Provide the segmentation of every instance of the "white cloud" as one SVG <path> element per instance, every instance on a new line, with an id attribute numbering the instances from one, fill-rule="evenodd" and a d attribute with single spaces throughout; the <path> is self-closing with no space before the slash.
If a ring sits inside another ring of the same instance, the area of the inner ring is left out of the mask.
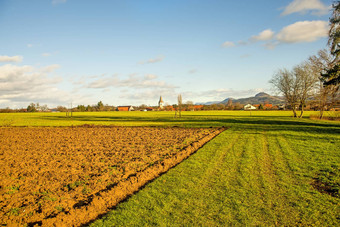
<path id="1" fill-rule="evenodd" d="M 222 46 L 223 47 L 225 48 L 234 47 L 235 45 L 233 42 L 227 41 L 223 43 Z"/>
<path id="2" fill-rule="evenodd" d="M 329 29 L 327 21 L 300 21 L 285 27 L 276 35 L 276 39 L 280 42 L 287 43 L 308 42 L 312 42 L 317 40 L 320 38 L 327 37 L 328 35 L 328 29 Z"/>
<path id="3" fill-rule="evenodd" d="M 251 40 L 254 41 L 264 41 L 273 39 L 274 36 L 274 32 L 270 29 L 266 29 L 268 30 L 265 30 L 261 32 L 257 35 L 251 37 Z"/>
<path id="4" fill-rule="evenodd" d="M 67 0 L 52 0 L 52 4 L 54 5 L 64 3 L 66 3 Z"/>
<path id="5" fill-rule="evenodd" d="M 261 32 L 257 35 L 251 36 L 248 40 L 250 42 L 240 41 L 238 43 L 239 45 L 243 45 L 252 43 L 257 42 L 264 41 L 263 46 L 267 49 L 274 49 L 278 45 L 282 43 L 290 43 L 309 42 L 313 42 L 321 38 L 327 37 L 328 35 L 329 26 L 327 21 L 315 20 L 317 21 L 300 21 L 282 28 L 279 32 L 275 34 L 275 32 L 270 29 L 267 29 Z"/>
<path id="6" fill-rule="evenodd" d="M 118 85 L 119 83 L 119 81 L 118 77 L 114 76 L 111 78 L 104 78 L 98 79 L 86 85 L 87 88 L 103 88 L 114 87 Z"/>
<path id="7" fill-rule="evenodd" d="M 23 58 L 22 56 L 0 56 L 0 62 L 20 62 L 24 59 Z"/>
<path id="8" fill-rule="evenodd" d="M 51 103 L 65 103 L 70 97 L 66 92 L 59 90 L 56 86 L 63 80 L 59 77 L 52 77 L 48 74 L 52 72 L 57 68 L 57 65 L 52 65 L 41 68 L 37 68 L 27 65 L 23 66 L 19 66 L 8 64 L 0 66 L 0 99 L 3 107 L 5 105 L 13 107 L 20 107 L 27 106 L 30 102 Z"/>
<path id="9" fill-rule="evenodd" d="M 16 80 L 24 74 L 32 71 L 33 69 L 33 67 L 29 66 L 19 66 L 7 64 L 6 65 L 0 66 L 0 82 Z"/>
<path id="10" fill-rule="evenodd" d="M 42 53 L 42 56 L 47 57 L 51 56 L 51 53 Z"/>
<path id="11" fill-rule="evenodd" d="M 324 15 L 328 13 L 330 8 L 325 5 L 319 0 L 294 0 L 287 6 L 285 8 L 281 15 L 287 15 L 295 13 L 302 13 L 302 14 L 306 13 L 310 11 L 313 11 L 313 14 L 320 15 Z"/>
<path id="12" fill-rule="evenodd" d="M 47 66 L 46 66 L 42 68 L 41 69 L 40 71 L 44 73 L 50 73 L 54 71 L 59 68 L 60 68 L 60 65 L 56 64 L 51 65 Z"/>
<path id="13" fill-rule="evenodd" d="M 165 88 L 162 89 L 149 89 L 144 91 L 138 92 L 125 91 L 124 94 L 119 95 L 119 98 L 128 100 L 133 102 L 132 104 L 140 105 L 143 104 L 148 104 L 156 106 L 158 103 L 159 97 L 162 96 L 165 103 L 167 103 L 171 104 L 177 95 L 177 94 L 174 90 L 174 89 Z"/>
<path id="14" fill-rule="evenodd" d="M 148 80 L 156 79 L 158 77 L 156 75 L 152 74 L 147 74 L 146 76 L 145 74 L 145 79 Z"/>
<path id="15" fill-rule="evenodd" d="M 33 44 L 27 44 L 28 49 L 29 48 L 33 47 Z"/>
<path id="16" fill-rule="evenodd" d="M 138 76 L 134 74 L 127 76 L 127 79 L 120 79 L 117 74 L 110 77 L 100 78 L 93 81 L 86 85 L 87 88 L 99 88 L 101 89 L 111 87 L 115 87 L 122 88 L 124 87 L 145 89 L 148 88 L 175 88 L 175 86 L 167 83 L 163 81 L 160 81 L 156 80 L 157 76 L 152 74 L 148 74 L 143 77 Z"/>
<path id="17" fill-rule="evenodd" d="M 163 61 L 165 57 L 161 55 L 162 56 L 155 57 L 157 58 L 150 59 L 146 61 L 142 61 L 138 63 L 141 64 L 155 63 Z"/>

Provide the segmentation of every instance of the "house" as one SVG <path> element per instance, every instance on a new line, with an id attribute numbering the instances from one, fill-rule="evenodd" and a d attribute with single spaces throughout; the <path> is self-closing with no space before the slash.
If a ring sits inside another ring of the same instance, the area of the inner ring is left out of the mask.
<path id="1" fill-rule="evenodd" d="M 173 111 L 176 109 L 174 107 L 170 105 L 167 105 L 163 108 L 167 111 Z"/>
<path id="2" fill-rule="evenodd" d="M 244 106 L 244 110 L 256 110 L 256 107 L 252 106 L 254 105 L 248 104 Z"/>
<path id="3" fill-rule="evenodd" d="M 203 110 L 204 105 L 194 105 L 193 108 L 193 110 L 197 111 L 202 110 Z"/>
<path id="4" fill-rule="evenodd" d="M 117 109 L 117 111 L 132 111 L 135 109 L 131 106 L 118 106 Z"/>
<path id="5" fill-rule="evenodd" d="M 272 109 L 273 107 L 273 105 L 271 104 L 265 104 L 264 107 L 264 109 Z"/>
<path id="6" fill-rule="evenodd" d="M 279 105 L 278 104 L 278 109 L 281 110 L 285 110 L 286 108 L 287 107 L 283 104 Z"/>

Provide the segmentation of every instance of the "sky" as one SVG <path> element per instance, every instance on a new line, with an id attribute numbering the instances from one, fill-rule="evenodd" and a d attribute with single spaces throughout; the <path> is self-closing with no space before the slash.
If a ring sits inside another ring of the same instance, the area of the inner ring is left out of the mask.
<path id="1" fill-rule="evenodd" d="M 315 54 L 321 49 L 327 48 L 327 37 L 332 0 L 246 0 L 240 1 L 228 0 L 47 0 L 0 0 L 0 108 L 26 108 L 31 102 L 50 107 L 76 105 L 95 105 L 100 101 L 109 105 L 145 105 L 156 106 L 161 95 L 166 104 L 176 104 L 177 94 L 182 94 L 183 102 L 190 101 L 194 102 L 221 101 L 229 97 L 238 98 L 253 96 L 260 92 L 274 93 L 268 81 L 279 68 L 291 68 Z"/>

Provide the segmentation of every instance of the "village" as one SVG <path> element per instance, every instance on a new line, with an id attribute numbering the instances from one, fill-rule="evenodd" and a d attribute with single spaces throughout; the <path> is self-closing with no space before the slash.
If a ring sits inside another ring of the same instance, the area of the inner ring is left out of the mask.
<path id="1" fill-rule="evenodd" d="M 187 101 L 184 103 L 171 105 L 165 102 L 161 95 L 157 104 L 158 105 L 150 106 L 144 104 L 137 106 L 130 105 L 114 106 L 108 104 L 104 105 L 102 101 L 100 101 L 95 105 L 78 105 L 74 107 L 70 103 L 67 107 L 65 106 L 59 106 L 55 108 L 50 108 L 46 105 L 41 105 L 38 103 L 31 103 L 27 108 L 17 109 L 9 109 L 11 108 L 0 109 L 0 113 L 23 112 L 87 112 L 110 111 L 142 111 L 146 112 L 151 111 L 178 111 L 179 109 L 182 111 L 197 111 L 220 110 L 243 110 L 247 111 L 268 110 L 266 111 L 275 110 L 291 110 L 291 107 L 282 103 L 280 104 L 272 104 L 267 101 L 264 101 L 261 103 L 255 101 L 252 103 L 243 104 L 239 102 L 234 103 L 232 99 L 230 99 L 225 103 L 195 104 L 191 101 Z M 318 110 L 318 103 L 315 101 L 311 101 L 303 108 L 306 110 Z M 334 106 L 328 110 L 340 110 L 339 105 L 332 105 Z"/>

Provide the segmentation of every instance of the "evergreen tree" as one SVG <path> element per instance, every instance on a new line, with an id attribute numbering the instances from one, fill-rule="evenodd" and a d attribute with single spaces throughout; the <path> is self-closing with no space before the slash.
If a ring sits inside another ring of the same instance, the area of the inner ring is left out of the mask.
<path id="1" fill-rule="evenodd" d="M 37 112 L 36 105 L 33 103 L 31 103 L 27 108 L 27 112 Z"/>
<path id="2" fill-rule="evenodd" d="M 328 43 L 330 46 L 332 55 L 334 56 L 336 61 L 339 62 L 340 54 L 340 1 L 336 1 L 332 6 L 333 6 L 333 10 L 332 15 L 330 19 L 330 26 Z"/>
<path id="3" fill-rule="evenodd" d="M 333 85 L 337 85 L 340 84 L 340 1 L 336 1 L 332 6 L 333 6 L 333 10 L 332 15 L 330 19 L 330 26 L 328 43 L 330 46 L 331 53 L 334 57 L 333 66 L 324 73 L 322 74 L 322 78 L 325 86 Z"/>

